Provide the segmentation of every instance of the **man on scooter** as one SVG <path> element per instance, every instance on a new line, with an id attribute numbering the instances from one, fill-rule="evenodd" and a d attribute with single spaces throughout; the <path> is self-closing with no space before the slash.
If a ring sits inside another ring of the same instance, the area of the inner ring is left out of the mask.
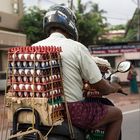
<path id="1" fill-rule="evenodd" d="M 120 132 L 122 121 L 122 112 L 118 108 L 97 103 L 93 102 L 83 102 L 84 99 L 82 91 L 83 85 L 83 79 L 87 81 L 95 87 L 101 94 L 106 95 L 116 92 L 121 89 L 119 85 L 114 83 L 111 84 L 107 81 L 103 79 L 100 71 L 98 67 L 94 61 L 87 48 L 81 43 L 77 42 L 78 38 L 78 34 L 76 26 L 76 17 L 74 13 L 70 9 L 63 6 L 54 6 L 49 9 L 44 18 L 43 23 L 44 31 L 49 37 L 32 45 L 35 46 L 61 46 L 62 50 L 61 56 L 62 56 L 63 73 L 64 83 L 64 90 L 72 122 L 72 124 L 78 127 L 85 129 L 94 129 L 99 127 L 103 125 L 107 125 L 107 129 L 104 140 L 118 140 Z"/>

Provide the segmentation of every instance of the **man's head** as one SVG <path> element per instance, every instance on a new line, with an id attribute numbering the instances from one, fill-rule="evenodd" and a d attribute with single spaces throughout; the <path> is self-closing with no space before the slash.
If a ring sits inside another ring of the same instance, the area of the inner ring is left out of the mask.
<path id="1" fill-rule="evenodd" d="M 62 32 L 63 33 L 67 34 L 69 37 L 70 38 L 75 39 L 73 40 L 78 40 L 78 34 L 76 26 L 76 17 L 74 13 L 73 14 L 72 10 L 64 6 L 58 5 L 56 6 L 54 6 L 50 8 L 44 17 L 43 21 L 43 25 L 44 31 L 48 34 L 46 35 L 50 35 L 51 32 L 57 31 L 57 30 Z"/>

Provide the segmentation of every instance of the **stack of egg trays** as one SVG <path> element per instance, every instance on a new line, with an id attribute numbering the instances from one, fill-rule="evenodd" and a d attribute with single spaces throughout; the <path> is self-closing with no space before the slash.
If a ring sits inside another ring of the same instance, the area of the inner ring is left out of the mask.
<path id="1" fill-rule="evenodd" d="M 60 53 L 62 50 L 61 51 L 61 47 L 49 46 L 26 46 L 22 47 L 11 48 L 8 52 L 8 63 L 9 67 L 8 76 L 8 80 L 7 80 L 10 87 L 8 92 L 10 92 L 16 97 L 28 98 L 32 97 L 37 98 L 48 98 L 48 104 L 52 105 L 55 113 L 57 114 L 55 115 L 62 115 L 59 111 L 64 109 L 62 102 L 63 102 L 62 97 L 64 95 L 63 86 L 62 73 L 61 68 L 62 70 L 61 58 Z"/>

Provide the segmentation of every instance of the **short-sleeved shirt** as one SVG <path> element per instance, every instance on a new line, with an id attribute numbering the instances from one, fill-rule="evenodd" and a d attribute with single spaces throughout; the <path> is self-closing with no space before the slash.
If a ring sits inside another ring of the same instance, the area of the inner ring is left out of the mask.
<path id="1" fill-rule="evenodd" d="M 53 45 L 54 46 L 58 46 L 62 48 L 62 54 L 61 52 L 63 71 L 64 89 L 65 94 L 66 96 L 66 100 L 69 102 L 74 102 L 79 101 L 84 99 L 82 91 L 83 85 L 83 79 L 90 82 L 92 84 L 93 84 L 101 80 L 102 76 L 99 69 L 93 59 L 88 50 L 85 46 L 78 42 L 71 39 L 66 38 L 63 34 L 56 32 L 54 33 L 53 33 L 47 38 L 32 45 L 35 46 L 49 46 Z"/>

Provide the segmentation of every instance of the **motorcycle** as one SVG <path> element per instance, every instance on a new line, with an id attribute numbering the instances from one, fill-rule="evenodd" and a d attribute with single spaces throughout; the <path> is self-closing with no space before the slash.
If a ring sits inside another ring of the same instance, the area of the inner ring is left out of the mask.
<path id="1" fill-rule="evenodd" d="M 103 140 L 103 139 L 105 132 L 105 126 L 102 127 L 92 131 L 86 131 L 82 129 L 75 126 L 73 126 L 74 138 L 70 138 L 69 125 L 67 119 L 64 119 L 63 123 L 62 121 L 62 125 L 52 126 L 54 127 L 48 126 L 44 126 L 41 122 L 39 114 L 37 111 L 38 110 L 34 110 L 35 121 L 34 125 L 35 129 L 42 133 L 40 134 L 44 136 L 47 134 L 47 139 L 50 140 L 71 140 L 69 139 L 78 140 Z M 18 108 L 15 112 L 13 118 L 13 122 L 10 139 L 13 140 L 37 140 L 41 139 L 39 135 L 39 133 L 35 132 L 30 133 L 22 136 L 22 138 L 19 134 L 19 137 L 12 137 L 13 134 L 13 136 L 21 131 L 24 132 L 30 128 L 31 128 L 32 125 L 28 123 L 19 123 L 18 120 L 18 116 L 19 116 L 21 112 L 31 112 L 33 111 L 32 108 L 28 107 L 30 108 L 25 107 L 27 108 Z M 91 95 L 91 91 L 87 90 L 84 91 L 85 101 L 88 102 L 92 101 L 102 103 L 108 105 L 114 106 L 114 104 L 108 99 L 98 94 L 98 92 L 96 92 L 97 94 L 93 96 L 85 96 L 90 94 Z M 114 72 L 110 73 L 108 77 L 105 78 L 108 80 L 110 80 L 113 75 L 118 72 L 123 73 L 127 72 L 130 68 L 131 63 L 128 61 L 123 61 L 118 64 L 117 68 Z M 127 94 L 122 92 L 122 94 L 127 95 Z M 121 133 L 120 136 L 119 140 L 121 140 Z M 104 78 L 105 77 L 105 73 L 103 73 Z"/>

